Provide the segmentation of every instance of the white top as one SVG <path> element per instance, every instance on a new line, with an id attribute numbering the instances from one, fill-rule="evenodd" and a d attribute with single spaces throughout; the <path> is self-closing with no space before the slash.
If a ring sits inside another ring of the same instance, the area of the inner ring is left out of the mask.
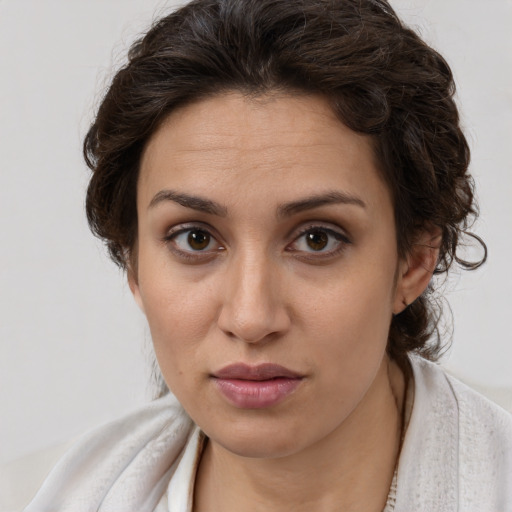
<path id="1" fill-rule="evenodd" d="M 414 356 L 411 360 L 414 383 L 414 402 L 396 472 L 396 493 L 391 493 L 386 510 L 397 512 L 457 512 L 512 512 L 512 416 L 485 398 L 446 374 L 437 366 Z M 61 459 L 25 512 L 191 512 L 195 474 L 202 448 L 203 434 L 193 424 L 173 397 L 166 396 L 122 419 L 99 428 L 86 436 Z"/>

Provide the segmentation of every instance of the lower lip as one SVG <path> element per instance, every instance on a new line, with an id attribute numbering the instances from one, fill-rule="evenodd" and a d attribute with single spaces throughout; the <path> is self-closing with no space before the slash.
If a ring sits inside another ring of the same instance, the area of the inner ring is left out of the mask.
<path id="1" fill-rule="evenodd" d="M 279 403 L 296 390 L 302 379 L 298 378 L 280 378 L 258 381 L 231 379 L 213 378 L 218 389 L 231 404 L 239 408 L 250 409 L 259 409 L 271 407 Z"/>

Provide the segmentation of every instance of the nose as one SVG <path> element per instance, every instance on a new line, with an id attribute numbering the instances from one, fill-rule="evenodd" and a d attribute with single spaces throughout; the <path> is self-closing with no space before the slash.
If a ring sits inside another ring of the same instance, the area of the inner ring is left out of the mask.
<path id="1" fill-rule="evenodd" d="M 287 331 L 290 326 L 290 316 L 282 295 L 282 269 L 277 268 L 269 259 L 263 256 L 247 255 L 229 263 L 223 286 L 224 286 L 221 310 L 218 319 L 218 325 L 228 336 L 241 340 L 247 343 L 258 343 L 275 338 Z"/>

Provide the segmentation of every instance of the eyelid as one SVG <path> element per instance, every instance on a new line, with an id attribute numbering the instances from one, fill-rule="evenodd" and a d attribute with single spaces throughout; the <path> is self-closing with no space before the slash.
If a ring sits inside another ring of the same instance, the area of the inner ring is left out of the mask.
<path id="1" fill-rule="evenodd" d="M 294 230 L 287 238 L 292 237 L 292 241 L 285 247 L 285 251 L 293 254 L 300 259 L 318 261 L 334 257 L 344 251 L 352 242 L 351 238 L 343 228 L 331 222 L 317 221 L 319 222 L 310 222 Z M 186 222 L 188 223 L 178 224 L 169 228 L 161 239 L 171 252 L 179 258 L 200 263 L 213 258 L 221 251 L 226 250 L 216 230 L 208 224 L 201 222 Z M 338 242 L 337 247 L 328 251 L 306 251 L 298 249 L 294 249 L 293 246 L 302 236 L 313 231 L 319 231 L 327 233 L 329 237 L 334 237 Z M 213 249 L 193 251 L 193 249 L 187 250 L 180 249 L 173 241 L 178 235 L 194 230 L 206 232 L 217 244 Z"/>
<path id="2" fill-rule="evenodd" d="M 337 255 L 346 249 L 347 246 L 352 244 L 351 238 L 343 229 L 338 226 L 334 226 L 330 223 L 325 223 L 320 222 L 316 223 L 310 223 L 300 228 L 293 236 L 292 242 L 287 246 L 287 250 L 304 259 L 313 260 L 319 260 L 323 258 L 329 258 Z M 316 252 L 312 250 L 312 252 L 297 250 L 290 247 L 306 234 L 315 231 L 319 231 L 327 233 L 330 236 L 335 238 L 339 243 L 335 249 L 328 251 L 320 251 Z"/>
<path id="3" fill-rule="evenodd" d="M 214 229 L 210 226 L 201 222 L 192 222 L 177 225 L 172 227 L 166 231 L 166 234 L 162 237 L 162 241 L 174 255 L 182 259 L 200 262 L 211 259 L 217 253 L 225 249 Z M 194 230 L 207 233 L 211 238 L 217 242 L 217 246 L 213 249 L 201 251 L 187 250 L 180 249 L 173 241 L 181 234 Z"/>
<path id="4" fill-rule="evenodd" d="M 320 231 L 325 231 L 331 233 L 336 236 L 341 237 L 345 243 L 352 243 L 351 237 L 348 233 L 347 230 L 336 224 L 330 221 L 324 221 L 320 220 L 318 221 L 311 221 L 301 224 L 301 226 L 295 229 L 290 233 L 289 238 L 295 239 L 308 232 L 317 230 Z"/>

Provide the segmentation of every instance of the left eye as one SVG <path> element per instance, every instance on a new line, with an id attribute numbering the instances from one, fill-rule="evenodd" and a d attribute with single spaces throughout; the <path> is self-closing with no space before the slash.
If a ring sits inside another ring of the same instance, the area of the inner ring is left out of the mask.
<path id="1" fill-rule="evenodd" d="M 175 234 L 171 239 L 173 243 L 179 250 L 187 252 L 191 251 L 196 252 L 207 251 L 212 249 L 219 244 L 214 237 L 207 231 L 199 229 L 188 229 Z"/>
<path id="2" fill-rule="evenodd" d="M 349 243 L 348 239 L 342 234 L 330 229 L 324 228 L 310 228 L 302 233 L 295 240 L 290 247 L 290 250 L 311 253 L 334 253 L 345 245 Z"/>

